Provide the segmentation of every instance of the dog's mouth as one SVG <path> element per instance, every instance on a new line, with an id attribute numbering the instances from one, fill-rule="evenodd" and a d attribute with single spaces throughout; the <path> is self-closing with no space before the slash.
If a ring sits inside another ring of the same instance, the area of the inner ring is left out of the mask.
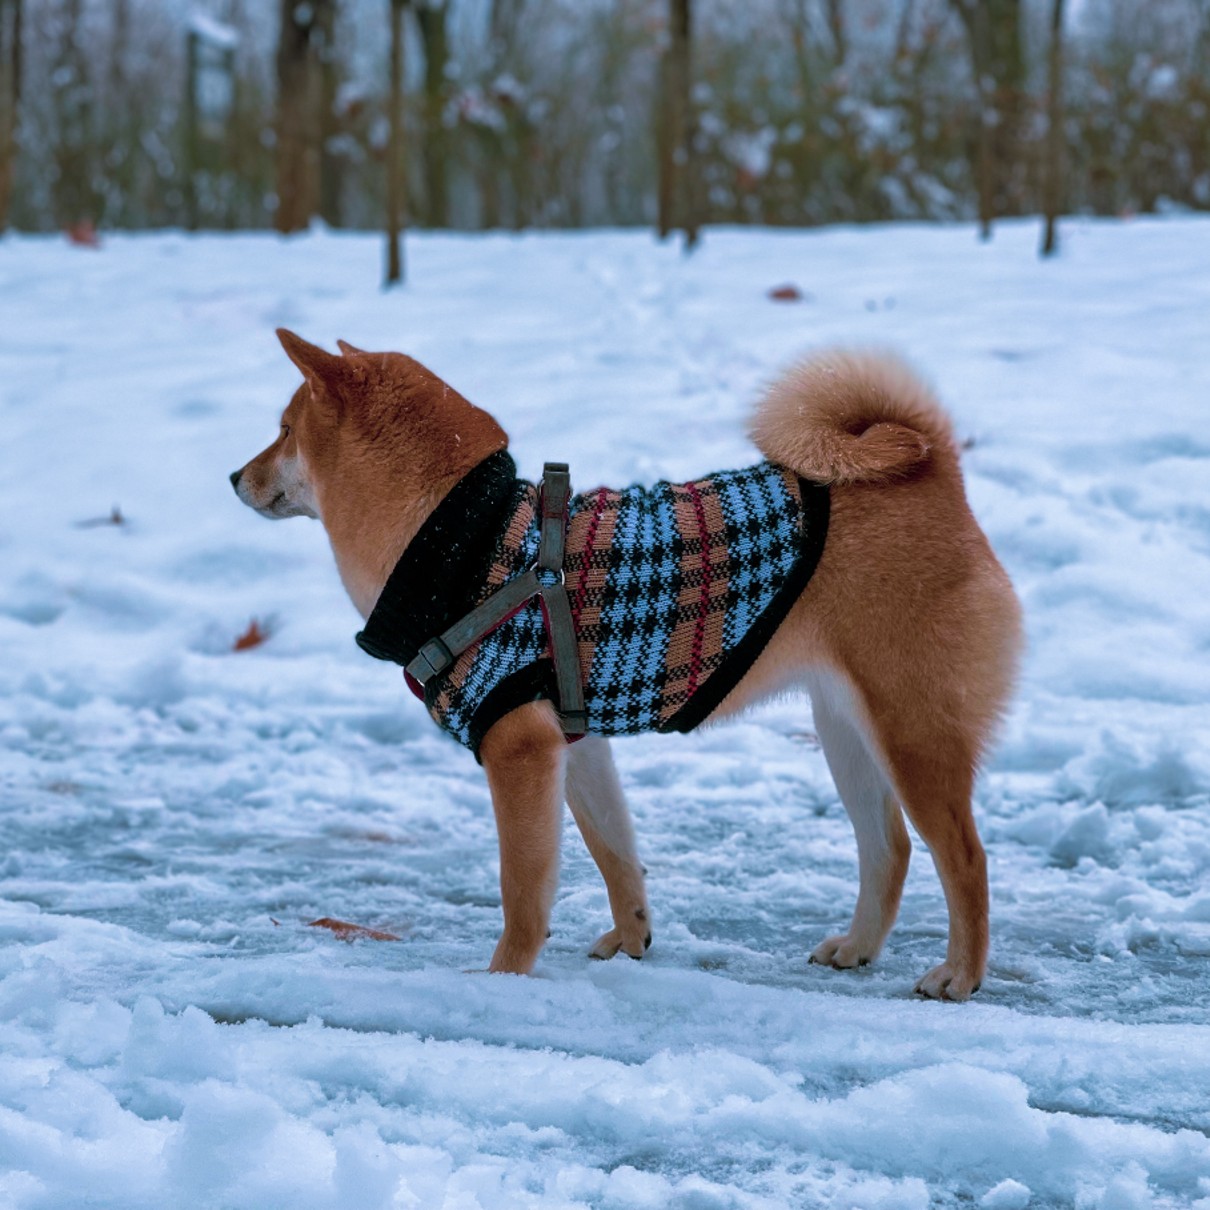
<path id="1" fill-rule="evenodd" d="M 290 499 L 285 491 L 280 491 L 266 505 L 258 507 L 256 511 L 261 515 L 270 519 L 285 519 L 299 516 L 316 517 L 316 513 L 307 505 Z"/>
<path id="2" fill-rule="evenodd" d="M 284 491 L 275 496 L 267 504 L 257 507 L 256 511 L 267 518 L 274 519 L 281 519 L 292 515 L 292 511 Z"/>

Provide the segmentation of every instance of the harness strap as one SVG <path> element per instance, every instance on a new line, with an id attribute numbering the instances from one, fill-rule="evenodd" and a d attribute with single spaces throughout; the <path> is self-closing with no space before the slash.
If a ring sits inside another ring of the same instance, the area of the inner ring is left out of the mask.
<path id="1" fill-rule="evenodd" d="M 540 488 L 540 539 L 537 566 L 510 581 L 440 635 L 428 640 L 405 669 L 422 687 L 432 677 L 447 671 L 462 653 L 499 626 L 534 596 L 541 596 L 548 629 L 558 694 L 560 721 L 566 735 L 584 735 L 587 722 L 580 673 L 578 645 L 564 581 L 563 563 L 570 485 L 569 469 L 566 463 L 546 463 Z"/>
<path id="2" fill-rule="evenodd" d="M 546 463 L 541 488 L 541 522 L 538 566 L 543 582 L 541 593 L 544 606 L 559 699 L 559 711 L 562 728 L 567 735 L 583 735 L 587 728 L 587 716 L 584 704 L 578 646 L 566 587 L 563 567 L 568 505 L 571 493 L 569 469 L 567 463 Z"/>
<path id="3" fill-rule="evenodd" d="M 440 635 L 428 640 L 419 650 L 417 655 L 406 667 L 406 671 L 422 685 L 429 679 L 448 670 L 462 653 L 493 630 L 542 589 L 536 572 L 533 568 L 505 585 Z"/>

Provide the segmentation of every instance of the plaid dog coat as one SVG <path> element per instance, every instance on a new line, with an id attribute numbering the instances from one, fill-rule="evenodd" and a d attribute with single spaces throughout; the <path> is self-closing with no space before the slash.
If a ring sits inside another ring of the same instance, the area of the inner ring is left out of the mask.
<path id="1" fill-rule="evenodd" d="M 564 570 L 578 644 L 589 734 L 611 735 L 691 730 L 710 715 L 756 659 L 809 580 L 822 552 L 828 524 L 829 489 L 765 461 L 745 470 L 721 472 L 688 484 L 598 490 L 575 495 L 570 504 Z M 407 665 L 425 642 L 535 563 L 539 542 L 538 492 L 534 485 L 517 479 L 512 458 L 502 450 L 488 458 L 452 489 L 404 552 L 357 641 L 370 655 Z M 489 727 L 523 702 L 557 698 L 542 603 L 534 598 L 460 656 L 449 670 L 428 680 L 421 694 L 434 720 L 475 754 Z"/>

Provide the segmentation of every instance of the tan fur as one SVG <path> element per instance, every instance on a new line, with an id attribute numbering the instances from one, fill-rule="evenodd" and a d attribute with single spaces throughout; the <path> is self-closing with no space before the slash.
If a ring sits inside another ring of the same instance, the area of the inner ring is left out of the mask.
<path id="1" fill-rule="evenodd" d="M 561 809 L 567 745 L 554 710 L 548 702 L 533 702 L 520 707 L 501 719 L 486 735 L 480 753 L 489 783 L 498 831 L 504 928 L 488 969 L 499 972 L 528 973 L 547 939 L 549 916 L 557 885 Z"/>
<path id="2" fill-rule="evenodd" d="M 370 354 L 349 347 L 346 356 L 331 355 L 284 329 L 277 332 L 285 350 L 307 379 L 284 412 L 280 437 L 241 470 L 236 488 L 241 500 L 270 517 L 306 512 L 323 520 L 344 583 L 360 613 L 367 617 L 400 553 L 448 489 L 487 455 L 507 445 L 507 436 L 489 414 L 477 408 L 414 359 L 398 353 Z M 308 469 L 314 508 L 283 512 L 273 501 L 289 486 L 282 479 L 283 465 L 293 458 Z"/>
<path id="3" fill-rule="evenodd" d="M 721 719 L 787 687 L 806 687 L 814 704 L 817 729 L 857 835 L 861 885 L 850 931 L 822 941 L 811 960 L 838 967 L 861 965 L 878 954 L 897 912 L 910 849 L 901 806 L 932 853 L 950 911 L 947 959 L 918 982 L 917 991 L 934 998 L 964 999 L 977 988 L 985 970 L 988 943 L 986 866 L 969 801 L 975 772 L 1011 690 L 1021 639 L 1020 613 L 1014 593 L 967 505 L 951 425 L 931 393 L 903 363 L 886 354 L 831 352 L 794 368 L 772 387 L 752 419 L 751 433 L 765 456 L 833 485 L 829 535 L 816 573 L 765 651 L 712 718 Z M 343 580 L 363 616 L 368 614 L 399 555 L 450 486 L 507 439 L 497 424 L 416 362 L 399 354 L 367 354 L 342 343 L 339 358 L 282 331 L 282 343 L 307 380 L 282 417 L 291 430 L 232 478 L 240 498 L 268 516 L 318 515 L 329 534 Z M 592 947 L 595 956 L 640 955 L 649 940 L 649 913 L 628 815 L 605 740 L 567 749 L 549 703 L 531 703 L 511 713 L 488 732 L 481 750 L 499 828 L 504 929 L 491 969 L 528 972 L 544 942 L 558 866 L 559 809 L 565 793 L 608 888 L 615 926 Z"/>
<path id="4" fill-rule="evenodd" d="M 835 353 L 792 371 L 770 391 L 751 427 L 763 454 L 804 474 L 833 480 L 831 525 L 819 567 L 800 600 L 752 670 L 717 712 L 721 717 L 753 703 L 784 683 L 789 669 L 806 678 L 813 669 L 828 669 L 851 690 L 862 740 L 931 852 L 946 895 L 952 925 L 946 963 L 922 978 L 917 991 L 963 999 L 977 987 L 985 970 L 988 940 L 985 859 L 971 813 L 970 797 L 976 769 L 1011 693 L 1021 645 L 1021 616 L 1015 594 L 967 504 L 949 421 L 933 398 L 902 364 L 885 355 L 867 357 Z M 839 422 L 868 433 L 885 418 L 918 431 L 929 449 L 906 474 L 886 478 L 881 446 L 872 459 L 878 474 L 867 473 L 861 441 L 849 442 L 835 435 Z M 894 860 L 881 890 L 886 907 L 880 946 L 897 907 L 907 860 Z M 891 847 L 902 853 L 907 838 L 897 835 Z"/>
<path id="5" fill-rule="evenodd" d="M 820 353 L 790 369 L 769 390 L 762 405 L 755 411 L 748 429 L 756 445 L 769 457 L 812 479 L 829 483 L 882 482 L 911 474 L 935 449 L 953 447 L 950 422 L 926 385 L 900 359 L 891 354 L 859 353 L 837 349 Z"/>

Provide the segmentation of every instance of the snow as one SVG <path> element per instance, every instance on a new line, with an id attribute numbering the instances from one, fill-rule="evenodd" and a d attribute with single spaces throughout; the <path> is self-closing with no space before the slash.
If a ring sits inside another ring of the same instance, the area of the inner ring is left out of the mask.
<path id="1" fill-rule="evenodd" d="M 231 26 L 217 20 L 203 12 L 195 10 L 189 14 L 187 25 L 190 31 L 215 46 L 224 49 L 235 49 L 240 44 L 239 32 Z"/>
<path id="2" fill-rule="evenodd" d="M 1210 448 L 1202 421 L 1209 391 L 1210 222 L 1173 219 L 1065 223 L 1062 257 L 1040 264 L 1034 224 L 1002 224 L 986 247 L 965 227 L 894 226 L 804 233 L 712 230 L 691 259 L 638 233 L 411 238 L 407 290 L 379 292 L 380 242 L 362 235 L 107 236 L 99 252 L 36 237 L 0 243 L 0 1054 L 0 1207 L 506 1208 L 1041 1207 L 1210 1207 Z M 481 771 L 426 718 L 397 677 L 352 644 L 356 622 L 317 524 L 269 525 L 238 504 L 225 478 L 270 439 L 297 377 L 271 335 L 283 323 L 322 343 L 408 349 L 503 420 L 524 473 L 567 458 L 578 486 L 683 477 L 746 462 L 743 412 L 764 381 L 804 349 L 830 341 L 893 343 L 933 376 L 971 447 L 964 457 L 971 501 L 1026 603 L 1030 647 L 1019 694 L 976 801 L 992 879 L 993 954 L 984 990 L 967 1006 L 917 1002 L 909 989 L 944 949 L 945 903 L 919 841 L 897 929 L 876 965 L 848 974 L 805 965 L 811 946 L 846 923 L 856 890 L 856 849 L 801 701 L 778 702 L 727 728 L 616 745 L 649 875 L 656 943 L 643 963 L 585 960 L 609 913 L 600 880 L 570 827 L 552 937 L 532 979 L 482 975 L 499 923 L 495 835 Z M 329 915 L 398 934 L 401 942 L 343 942 L 308 922 Z M 254 616 L 272 632 L 263 646 L 230 650 Z M 765 292 L 793 279 L 809 301 L 775 305 Z"/>

